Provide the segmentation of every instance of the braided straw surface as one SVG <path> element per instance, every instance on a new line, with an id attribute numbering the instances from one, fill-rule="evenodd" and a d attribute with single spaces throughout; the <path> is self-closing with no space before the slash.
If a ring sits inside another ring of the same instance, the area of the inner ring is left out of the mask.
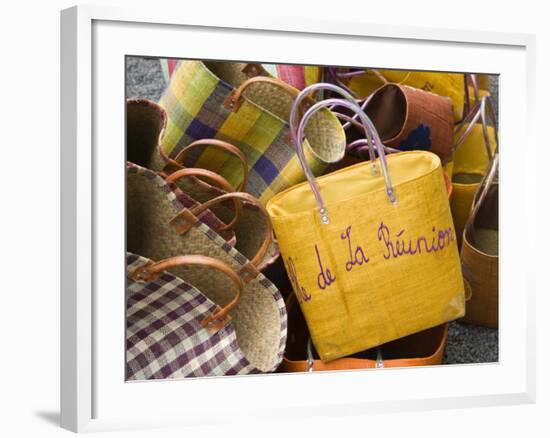
<path id="1" fill-rule="evenodd" d="M 178 234 L 169 222 L 183 207 L 177 199 L 177 188 L 171 189 L 163 178 L 143 168 L 136 168 L 127 172 L 127 250 L 153 260 L 158 260 L 177 255 L 198 254 L 216 258 L 228 264 L 238 273 L 249 260 L 232 247 L 204 223 L 198 222 L 185 234 Z M 281 361 L 286 337 L 286 313 L 283 300 L 277 288 L 260 273 L 255 279 L 246 284 L 238 303 L 231 313 L 240 347 L 252 366 L 266 372 L 273 371 Z M 206 268 L 193 266 L 175 268 L 170 272 L 199 290 L 214 303 L 224 306 L 234 297 L 234 288 L 223 275 Z"/>
<path id="2" fill-rule="evenodd" d="M 324 162 L 329 163 L 338 161 L 342 158 L 341 129 L 340 124 L 335 122 L 335 116 L 327 109 L 323 109 L 315 114 L 310 120 L 305 129 L 305 135 L 307 144 L 305 149 Z M 282 88 L 272 83 L 254 83 L 247 87 L 243 94 L 246 99 L 253 104 L 270 113 L 276 117 L 288 123 L 290 112 L 295 96 L 292 96 Z M 249 78 L 242 71 L 246 64 L 233 62 L 205 62 L 205 67 L 222 80 L 237 88 Z"/>

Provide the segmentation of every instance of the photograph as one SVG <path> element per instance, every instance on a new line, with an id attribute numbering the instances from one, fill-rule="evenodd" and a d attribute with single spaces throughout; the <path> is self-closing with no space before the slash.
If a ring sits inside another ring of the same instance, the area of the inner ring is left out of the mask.
<path id="1" fill-rule="evenodd" d="M 86 436 L 117 438 L 151 437 L 360 438 L 364 436 L 442 438 L 549 436 L 550 388 L 550 341 L 548 254 L 550 235 L 542 229 L 550 221 L 547 135 L 549 94 L 550 28 L 543 4 L 464 0 L 453 7 L 438 0 L 326 3 L 311 0 L 180 2 L 169 0 L 95 0 L 90 3 L 32 0 L 7 4 L 2 21 L 4 132 L 2 243 L 3 338 L 2 435 L 9 438 Z"/>
<path id="2" fill-rule="evenodd" d="M 389 65 L 383 67 L 282 64 L 255 61 L 129 56 L 125 56 L 125 207 L 126 253 L 125 330 L 125 381 L 336 371 L 499 363 L 499 75 L 460 71 L 402 70 Z"/>

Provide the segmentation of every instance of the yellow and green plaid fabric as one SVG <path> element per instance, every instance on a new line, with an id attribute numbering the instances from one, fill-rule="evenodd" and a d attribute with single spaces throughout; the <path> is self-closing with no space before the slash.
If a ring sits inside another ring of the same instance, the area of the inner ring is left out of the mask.
<path id="1" fill-rule="evenodd" d="M 166 110 L 168 115 L 168 122 L 163 141 L 163 149 L 172 158 L 184 147 L 198 139 L 214 138 L 226 141 L 240 148 L 247 158 L 250 172 L 247 191 L 265 203 L 275 194 L 304 180 L 304 174 L 291 143 L 288 123 L 268 111 L 245 98 L 238 110 L 233 112 L 226 108 L 223 104 L 228 95 L 234 90 L 233 86 L 219 78 L 202 61 L 182 61 L 174 72 L 169 85 L 160 103 Z M 205 148 L 189 154 L 187 165 L 207 168 L 220 174 L 235 186 L 241 177 L 240 163 L 236 158 L 214 149 Z M 311 167 L 315 174 L 322 174 L 327 167 L 326 163 L 320 161 L 310 151 L 308 158 Z M 331 139 L 335 143 L 345 143 L 345 135 L 339 126 L 341 132 L 336 139 Z M 334 124 L 339 122 L 334 117 Z"/>

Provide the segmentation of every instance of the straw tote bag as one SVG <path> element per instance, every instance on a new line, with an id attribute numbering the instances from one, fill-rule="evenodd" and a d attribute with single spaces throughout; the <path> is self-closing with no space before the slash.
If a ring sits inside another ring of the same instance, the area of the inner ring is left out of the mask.
<path id="1" fill-rule="evenodd" d="M 254 198 L 248 194 L 239 192 L 227 193 L 193 208 L 185 208 L 178 200 L 179 189 L 154 172 L 137 166 L 127 168 L 127 251 L 145 258 L 157 261 L 174 256 L 192 254 L 215 258 L 227 264 L 240 275 L 244 284 L 241 299 L 232 311 L 238 337 L 243 330 L 256 330 L 264 333 L 267 345 L 271 347 L 263 353 L 267 365 L 263 370 L 268 371 L 276 368 L 281 359 L 286 335 L 286 313 L 283 300 L 279 291 L 257 268 L 264 258 L 272 239 L 272 231 L 267 214 L 263 206 Z M 263 243 L 254 257 L 248 259 L 230 245 L 213 230 L 198 219 L 204 211 L 219 203 L 229 200 L 243 200 L 257 206 L 262 212 L 267 225 Z M 223 297 L 218 297 L 218 291 L 212 275 L 203 275 L 205 270 L 197 266 L 190 269 L 184 266 L 172 272 L 190 283 L 217 304 L 224 305 Z M 263 310 L 256 312 L 248 306 L 249 302 Z M 249 348 L 242 343 L 249 341 L 240 341 L 241 349 Z"/>
<path id="2" fill-rule="evenodd" d="M 126 114 L 127 119 L 126 128 L 128 166 L 133 164 L 157 171 L 163 171 L 170 166 L 175 166 L 162 155 L 160 144 L 166 124 L 166 114 L 162 107 L 151 101 L 144 99 L 127 99 Z M 184 190 L 178 193 L 179 200 L 185 207 L 190 208 L 199 205 L 197 199 L 209 199 L 224 192 L 223 188 L 233 192 L 233 188 L 223 177 L 204 170 L 189 170 L 186 176 L 186 185 Z M 211 210 L 207 210 L 201 215 L 200 220 L 219 233 L 222 237 L 232 245 L 236 243 L 234 228 L 235 222 L 224 223 Z M 205 181 L 200 180 L 197 176 L 206 177 L 222 189 L 216 189 Z"/>
<path id="3" fill-rule="evenodd" d="M 453 116 L 453 120 L 456 122 L 463 120 L 464 106 L 464 74 L 415 71 L 383 70 L 370 69 L 350 71 L 341 71 L 341 69 L 337 69 L 340 78 L 354 94 L 362 98 L 366 98 L 383 85 L 387 83 L 392 83 L 400 85 L 404 85 L 431 92 L 444 97 L 448 97 L 452 100 Z"/>
<path id="4" fill-rule="evenodd" d="M 235 248 L 248 259 L 252 259 L 257 254 L 264 243 L 266 234 L 270 232 L 271 227 L 265 216 L 264 212 L 257 206 L 257 203 L 251 203 L 242 199 L 237 209 L 224 202 L 217 204 L 211 204 L 210 210 L 225 223 L 230 224 L 236 238 Z M 257 269 L 262 272 L 276 260 L 280 256 L 279 248 L 275 240 L 272 238 L 265 254 L 258 264 Z M 183 185 L 180 182 L 188 176 L 188 172 L 194 171 L 185 167 L 170 174 L 166 177 L 166 181 L 171 184 L 175 184 L 184 190 L 188 187 Z M 205 203 L 224 194 L 226 192 L 215 187 L 211 187 L 204 192 L 210 194 L 204 198 L 201 196 L 197 196 Z M 246 178 L 241 185 L 246 184 Z M 196 190 L 194 195 L 198 195 Z M 202 182 L 198 182 L 199 186 Z M 196 187 L 197 183 L 193 183 Z"/>
<path id="5" fill-rule="evenodd" d="M 378 368 L 409 367 L 414 366 L 437 365 L 442 363 L 447 335 L 447 324 L 445 324 L 399 339 L 369 350 L 347 357 L 327 362 L 320 361 L 314 350 L 305 321 L 301 312 L 295 296 L 291 296 L 287 299 L 288 331 L 287 342 L 283 359 L 278 371 L 285 372 L 342 370 Z"/>
<path id="6" fill-rule="evenodd" d="M 451 168 L 453 191 L 451 199 L 451 210 L 457 238 L 458 247 L 461 248 L 463 231 L 470 212 L 472 203 L 481 181 L 486 173 L 498 145 L 498 135 L 496 129 L 496 119 L 488 98 L 483 97 L 480 103 L 475 106 L 466 118 L 463 124 L 458 127 L 455 136 L 455 152 Z M 488 126 L 485 114 L 491 115 L 493 126 Z"/>
<path id="7" fill-rule="evenodd" d="M 498 247 L 498 186 L 497 177 L 499 156 L 497 152 L 492 160 L 491 167 L 478 189 L 472 207 L 471 213 L 465 226 L 461 254 L 464 276 L 471 288 L 471 297 L 466 306 L 466 314 L 462 321 L 498 329 L 498 283 L 499 262 Z"/>
<path id="8" fill-rule="evenodd" d="M 126 379 L 131 380 L 216 376 L 258 373 L 272 370 L 274 364 L 269 323 L 255 327 L 248 324 L 246 313 L 233 311 L 238 306 L 252 314 L 270 319 L 270 311 L 255 294 L 243 296 L 244 286 L 242 279 L 229 265 L 214 258 L 197 255 L 188 255 L 169 258 L 155 262 L 131 253 L 127 253 L 127 321 L 126 332 L 127 348 Z M 182 266 L 202 270 L 200 275 L 208 276 L 211 291 L 207 294 L 200 289 L 181 270 Z"/>
<path id="9" fill-rule="evenodd" d="M 201 150 L 213 148 L 235 157 L 240 166 L 242 179 L 235 189 L 227 180 L 220 175 L 209 173 L 207 178 L 211 183 L 192 175 L 178 181 L 178 185 L 184 193 L 199 202 L 203 202 L 228 191 L 245 191 L 248 178 L 248 166 L 245 157 L 240 150 L 233 145 L 223 141 L 214 139 L 204 139 L 196 141 L 183 148 L 179 155 L 172 159 L 165 154 L 162 148 L 162 143 L 166 126 L 167 115 L 164 109 L 156 103 L 143 99 L 127 99 L 127 158 L 131 162 L 166 175 L 185 167 L 181 163 L 187 152 L 193 149 L 201 148 Z"/>
<path id="10" fill-rule="evenodd" d="M 242 179 L 235 190 L 246 192 L 248 188 L 248 167 L 246 158 L 238 148 L 226 142 L 215 139 L 205 139 L 196 141 L 185 147 L 172 159 L 160 152 L 166 164 L 161 173 L 167 175 L 166 180 L 176 185 L 185 193 L 190 193 L 197 200 L 203 203 L 225 193 L 221 184 L 214 186 L 205 181 L 189 175 L 189 170 L 183 164 L 187 155 L 197 149 L 213 148 L 229 153 L 238 159 L 241 167 Z M 225 223 L 235 234 L 237 242 L 235 246 L 245 257 L 252 258 L 258 251 L 263 242 L 266 231 L 266 223 L 262 216 L 262 212 L 253 204 L 244 201 L 233 208 L 225 202 L 212 206 L 212 212 Z M 262 271 L 279 257 L 278 245 L 273 239 L 258 269 Z"/>
<path id="11" fill-rule="evenodd" d="M 250 170 L 248 192 L 257 197 L 264 203 L 276 193 L 303 180 L 303 173 L 292 147 L 289 134 L 288 119 L 292 101 L 299 91 L 282 81 L 264 76 L 251 77 L 246 64 L 225 62 L 182 61 L 178 66 L 160 103 L 167 110 L 168 122 L 163 142 L 164 151 L 172 158 L 184 147 L 196 139 L 213 138 L 226 141 L 238 147 L 246 157 Z M 318 114 L 306 132 L 307 140 L 306 150 L 308 164 L 317 175 L 323 172 L 327 163 L 340 160 L 345 137 L 342 127 L 336 117 L 327 110 Z M 238 162 L 232 157 L 210 150 L 204 153 L 197 151 L 189 156 L 186 165 L 194 167 L 206 167 L 221 175 L 235 185 L 239 176 L 237 172 Z"/>
<path id="12" fill-rule="evenodd" d="M 378 149 L 379 159 L 355 165 L 315 179 L 308 167 L 301 148 L 304 127 L 312 113 L 322 107 L 338 105 L 357 112 L 369 136 L 377 145 L 382 143 L 372 123 L 347 92 L 335 85 L 317 84 L 303 90 L 295 102 L 294 109 L 298 108 L 304 95 L 320 89 L 327 89 L 340 94 L 347 99 L 329 99 L 316 103 L 305 112 L 297 129 L 291 130 L 299 157 L 308 181 L 286 190 L 272 198 L 267 206 L 280 247 L 282 256 L 316 348 L 322 360 L 328 361 L 353 354 L 461 317 L 464 313 L 464 287 L 450 210 L 439 158 L 430 152 L 418 151 L 392 154 L 386 157 L 383 148 Z"/>
<path id="13" fill-rule="evenodd" d="M 428 150 L 438 155 L 443 163 L 447 162 L 452 156 L 453 148 L 453 124 L 452 103 L 451 99 L 412 87 L 387 83 L 375 91 L 366 104 L 365 112 L 373 122 L 381 138 L 385 145 L 404 151 L 415 150 Z"/>

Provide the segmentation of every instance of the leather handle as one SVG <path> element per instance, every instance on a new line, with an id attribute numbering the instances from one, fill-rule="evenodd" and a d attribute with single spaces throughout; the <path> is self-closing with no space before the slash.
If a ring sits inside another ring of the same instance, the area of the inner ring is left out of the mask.
<path id="1" fill-rule="evenodd" d="M 195 207 L 190 210 L 195 216 L 197 216 L 207 209 L 223 201 L 234 198 L 235 202 L 242 201 L 246 201 L 258 208 L 264 217 L 267 227 L 264 240 L 257 253 L 249 262 L 256 267 L 258 267 L 265 255 L 273 238 L 273 232 L 271 222 L 268 214 L 264 206 L 254 197 L 248 193 L 240 192 L 232 192 L 221 195 Z"/>
<path id="2" fill-rule="evenodd" d="M 203 177 L 209 180 L 225 191 L 233 193 L 234 189 L 228 181 L 220 175 L 206 169 L 196 168 L 184 168 L 176 171 L 165 177 L 166 181 L 169 183 L 174 184 L 179 180 L 185 177 L 193 176 L 198 177 Z M 240 202 L 234 200 L 235 210 L 235 217 L 231 222 L 217 229 L 216 231 L 223 231 L 231 229 L 237 224 L 240 218 L 241 206 Z"/>
<path id="3" fill-rule="evenodd" d="M 234 89 L 227 97 L 224 102 L 224 106 L 234 112 L 238 110 L 243 100 L 243 94 L 246 89 L 253 84 L 259 83 L 270 84 L 280 88 L 286 92 L 293 100 L 299 95 L 299 91 L 287 83 L 277 79 L 265 76 L 255 76 L 243 82 L 239 87 Z M 310 104 L 314 104 L 311 98 Z"/>
<path id="4" fill-rule="evenodd" d="M 218 149 L 225 151 L 238 158 L 242 166 L 243 172 L 243 177 L 241 182 L 236 189 L 236 191 L 246 191 L 249 173 L 247 159 L 241 150 L 235 146 L 227 142 L 216 139 L 202 139 L 193 142 L 182 149 L 174 159 L 170 159 L 165 169 L 171 174 L 170 169 L 176 169 L 178 170 L 184 168 L 183 164 L 186 156 L 190 150 L 200 146 L 212 146 Z"/>
<path id="5" fill-rule="evenodd" d="M 164 271 L 177 267 L 191 265 L 208 267 L 216 270 L 224 274 L 235 284 L 237 291 L 233 299 L 224 307 L 217 306 L 215 311 L 201 321 L 202 326 L 212 331 L 217 331 L 230 321 L 231 319 L 229 314 L 239 301 L 244 285 L 238 274 L 227 264 L 219 260 L 209 257 L 201 255 L 186 255 L 167 258 L 157 262 L 150 261 L 139 267 L 132 273 L 130 278 L 135 281 L 153 281 L 161 276 Z"/>

